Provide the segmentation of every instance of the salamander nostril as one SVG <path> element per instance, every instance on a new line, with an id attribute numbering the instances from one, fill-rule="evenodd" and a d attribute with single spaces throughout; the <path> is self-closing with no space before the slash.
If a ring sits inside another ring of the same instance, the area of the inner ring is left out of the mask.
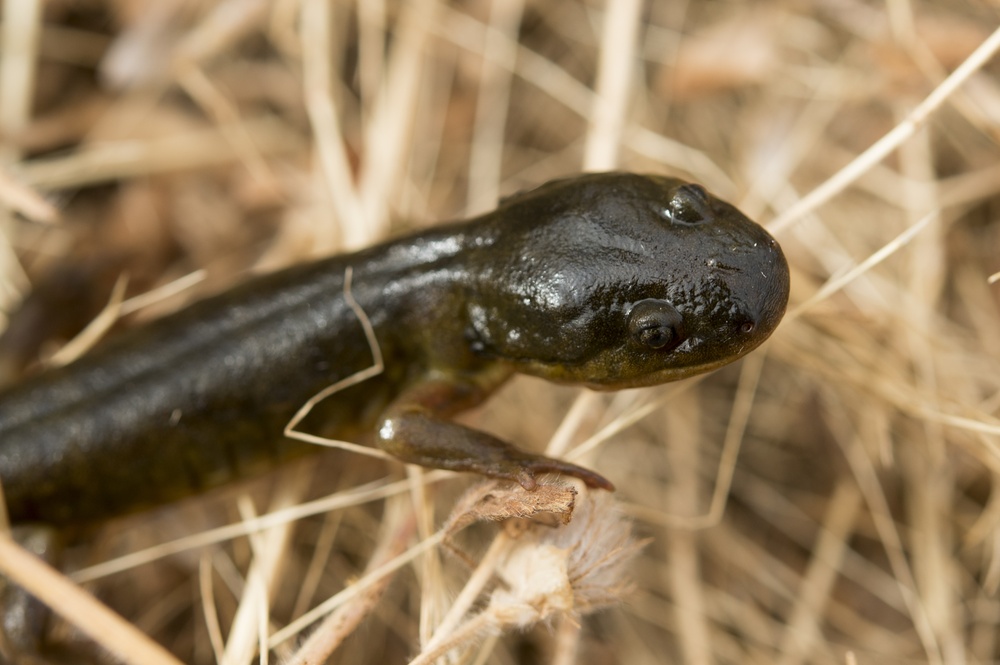
<path id="1" fill-rule="evenodd" d="M 745 334 L 751 333 L 755 330 L 756 326 L 754 322 L 750 321 L 745 321 L 747 322 L 742 323 L 740 327 L 740 331 Z"/>

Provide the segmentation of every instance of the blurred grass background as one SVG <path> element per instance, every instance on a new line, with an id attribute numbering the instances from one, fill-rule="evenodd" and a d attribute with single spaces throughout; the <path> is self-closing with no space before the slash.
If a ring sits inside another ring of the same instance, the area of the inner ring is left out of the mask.
<path id="1" fill-rule="evenodd" d="M 583 169 L 668 173 L 700 182 L 776 232 L 793 268 L 789 317 L 765 348 L 704 380 L 617 395 L 599 395 L 518 379 L 469 419 L 528 447 L 542 448 L 555 434 L 572 447 L 611 424 L 630 422 L 582 458 L 618 485 L 616 497 L 648 544 L 629 569 L 635 590 L 610 610 L 481 641 L 452 657 L 463 663 L 907 663 L 1000 662 L 1000 492 L 1000 288 L 991 277 L 1000 274 L 1000 90 L 997 63 L 988 59 L 914 126 L 907 117 L 1000 26 L 1000 5 L 986 0 L 791 0 L 731 1 L 411 0 L 6 0 L 0 36 L 0 307 L 8 314 L 0 370 L 6 382 L 43 365 L 104 308 L 122 274 L 126 299 L 153 291 L 153 304 L 128 299 L 121 325 L 133 325 L 258 272 L 368 244 L 395 232 L 490 210 L 499 196 Z M 371 561 L 405 550 L 412 532 L 428 537 L 445 518 L 466 477 L 426 486 L 412 470 L 407 492 L 300 521 L 264 544 L 238 537 L 88 582 L 86 587 L 186 663 L 216 663 L 223 638 L 236 642 L 237 605 L 258 562 L 271 584 L 270 632 L 356 579 Z M 240 488 L 119 522 L 85 538 L 68 554 L 70 570 L 313 496 L 353 496 L 356 487 L 400 468 L 333 452 L 322 460 Z M 467 566 L 434 550 L 392 577 L 382 597 L 356 606 L 361 626 L 335 653 L 337 663 L 401 663 L 418 653 L 468 574 Z M 871 165 L 856 158 L 894 130 L 902 139 Z M 255 662 L 253 629 L 243 648 L 232 647 L 225 662 Z M 814 200 L 830 177 L 847 168 L 845 184 Z M 291 658 L 287 641 L 270 659 Z M 76 639 L 64 625 L 55 639 Z"/>

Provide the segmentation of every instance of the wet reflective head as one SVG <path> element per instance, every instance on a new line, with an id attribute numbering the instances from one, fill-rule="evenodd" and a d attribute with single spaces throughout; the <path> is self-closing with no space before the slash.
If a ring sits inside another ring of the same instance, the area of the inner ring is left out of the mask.
<path id="1" fill-rule="evenodd" d="M 729 204 L 711 196 L 702 187 L 667 177 L 609 173 L 593 174 L 553 182 L 505 201 L 493 215 L 496 226 L 488 260 L 482 259 L 476 297 L 469 299 L 469 335 L 478 353 L 511 363 L 517 370 L 555 380 L 608 389 L 657 384 L 705 372 L 739 358 L 763 342 L 774 331 L 786 308 L 789 286 L 788 266 L 778 244 L 768 233 Z"/>

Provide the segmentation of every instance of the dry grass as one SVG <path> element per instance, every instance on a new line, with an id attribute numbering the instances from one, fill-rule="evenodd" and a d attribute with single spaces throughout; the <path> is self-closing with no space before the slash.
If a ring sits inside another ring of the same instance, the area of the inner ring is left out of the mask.
<path id="1" fill-rule="evenodd" d="M 333 647 L 338 663 L 402 663 L 424 650 L 421 663 L 449 647 L 456 663 L 987 663 L 1000 661 L 1000 301 L 995 277 L 1000 269 L 1000 94 L 993 55 L 1000 8 L 971 0 L 902 1 L 608 2 L 474 0 L 462 3 L 301 0 L 5 0 L 0 41 L 0 285 L 0 303 L 7 312 L 31 286 L 46 294 L 46 345 L 12 347 L 0 368 L 8 376 L 80 330 L 104 307 L 120 274 L 129 277 L 120 314 L 135 309 L 135 296 L 163 286 L 165 296 L 125 319 L 129 325 L 238 280 L 240 275 L 370 243 L 394 231 L 488 210 L 499 195 L 571 172 L 612 168 L 669 173 L 700 181 L 776 231 L 793 268 L 791 313 L 770 343 L 745 361 L 702 380 L 651 390 L 600 396 L 519 379 L 471 419 L 527 446 L 544 447 L 597 468 L 620 486 L 615 498 L 649 544 L 626 566 L 633 590 L 612 606 L 581 620 L 578 609 L 602 606 L 626 588 L 617 554 L 634 554 L 614 514 L 580 496 L 588 530 L 571 543 L 561 529 L 511 533 L 476 526 L 447 547 L 440 527 L 468 479 L 412 469 L 343 451 L 240 488 L 107 526 L 67 553 L 70 576 L 185 663 L 254 663 L 259 643 L 271 641 L 270 661 L 311 662 Z M 287 627 L 316 607 L 328 618 L 297 661 Z M 94 628 L 109 647 L 122 651 L 107 628 Z M 82 609 L 70 621 L 85 627 L 94 613 Z M 64 625 L 55 637 L 77 639 Z"/>

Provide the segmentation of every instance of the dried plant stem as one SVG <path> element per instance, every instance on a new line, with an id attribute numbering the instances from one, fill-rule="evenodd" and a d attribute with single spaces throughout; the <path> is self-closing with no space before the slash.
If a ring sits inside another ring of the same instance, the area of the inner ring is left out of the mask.
<path id="1" fill-rule="evenodd" d="M 227 136 L 229 130 L 212 129 L 180 133 L 164 138 L 108 142 L 79 149 L 65 156 L 38 159 L 22 164 L 18 171 L 21 180 L 31 186 L 46 190 L 78 188 L 119 179 L 126 179 L 165 173 L 207 168 L 233 162 L 240 157 Z M 285 127 L 270 119 L 264 120 L 249 120 L 239 131 L 253 138 L 257 149 L 264 155 L 293 151 L 300 140 Z"/>
<path id="2" fill-rule="evenodd" d="M 6 206 L 34 221 L 49 224 L 57 223 L 60 218 L 59 210 L 36 191 L 14 178 L 6 167 L 0 167 L 0 200 Z"/>
<path id="3" fill-rule="evenodd" d="M 303 82 L 306 105 L 314 137 L 315 148 L 330 202 L 346 236 L 344 242 L 347 247 L 357 246 L 361 241 L 362 234 L 356 230 L 364 219 L 358 191 L 355 186 L 340 123 L 337 105 L 333 97 L 331 64 L 333 44 L 330 28 L 332 5 L 324 0 L 303 0 L 300 21 L 302 48 Z"/>
<path id="4" fill-rule="evenodd" d="M 917 593 L 916 583 L 905 555 L 905 551 L 885 496 L 874 469 L 860 439 L 853 437 L 848 441 L 841 442 L 843 449 L 874 520 L 876 528 L 888 558 L 900 591 L 930 664 L 939 665 L 943 663 L 941 652 L 926 610 Z"/>
<path id="5" fill-rule="evenodd" d="M 805 573 L 793 607 L 788 615 L 787 624 L 778 652 L 781 656 L 777 665 L 798 665 L 808 660 L 813 646 L 821 637 L 823 608 L 829 597 L 844 557 L 849 548 L 847 540 L 856 522 L 859 511 L 862 506 L 861 493 L 853 482 L 841 481 L 837 486 L 829 502 L 819 537 L 814 547 L 808 568 Z"/>
<path id="6" fill-rule="evenodd" d="M 639 403 L 617 417 L 597 432 L 589 437 L 567 454 L 568 458 L 575 461 L 582 458 L 599 446 L 611 439 L 615 435 L 663 408 L 664 405 L 690 389 L 700 381 L 702 377 L 698 377 L 677 383 L 669 389 L 645 401 Z"/>
<path id="7" fill-rule="evenodd" d="M 808 299 L 793 307 L 786 315 L 786 320 L 792 320 L 840 290 L 881 262 L 898 251 L 938 218 L 938 211 L 934 210 L 909 227 L 853 268 L 841 275 L 833 277 Z"/>
<path id="8" fill-rule="evenodd" d="M 420 603 L 418 631 L 418 638 L 422 644 L 430 638 L 433 629 L 442 613 L 446 611 L 451 595 L 444 592 L 446 588 L 446 578 L 440 550 L 436 548 L 425 551 L 419 558 L 416 565 L 422 588 Z M 415 517 L 418 538 L 425 539 L 431 537 L 435 529 L 435 513 L 433 499 L 434 493 L 421 482 L 425 468 L 410 464 L 405 467 L 411 484 L 409 498 Z"/>
<path id="9" fill-rule="evenodd" d="M 428 38 L 428 26 L 436 14 L 438 0 L 418 0 L 413 4 L 406 5 L 400 18 L 388 63 L 385 85 L 366 131 L 365 142 L 368 151 L 361 168 L 359 183 L 366 236 L 363 240 L 368 242 L 385 236 L 388 230 L 389 201 L 393 193 L 399 190 L 408 156 L 417 96 L 426 57 L 425 49 Z"/>
<path id="10" fill-rule="evenodd" d="M 199 559 L 199 588 L 203 612 L 210 641 L 215 660 L 218 664 L 222 660 L 225 647 L 221 626 L 216 608 L 214 589 L 212 578 L 212 554 L 208 551 L 203 551 Z"/>
<path id="11" fill-rule="evenodd" d="M 287 665 L 306 665 L 325 662 L 344 640 L 374 608 L 377 602 L 388 586 L 392 577 L 386 576 L 360 594 L 351 602 L 340 607 L 324 620 L 302 645 Z M 371 573 L 402 553 L 406 543 L 412 535 L 414 522 L 409 508 L 400 499 L 387 501 L 378 547 L 368 561 L 366 573 Z"/>
<path id="12" fill-rule="evenodd" d="M 3 6 L 2 39 L 0 49 L 0 135 L 7 137 L 17 136 L 26 126 L 30 116 L 36 76 L 38 39 L 40 34 L 43 3 L 39 0 L 4 0 Z M 4 142 L 1 149 L 0 161 L 16 161 L 19 157 L 19 152 L 12 144 Z"/>
<path id="13" fill-rule="evenodd" d="M 637 40 L 640 15 L 644 3 L 640 0 L 608 0 L 605 5 L 604 22 L 594 101 L 583 164 L 585 170 L 599 171 L 612 169 L 618 166 L 618 153 L 621 142 L 632 84 L 633 63 L 637 56 Z"/>
<path id="14" fill-rule="evenodd" d="M 220 131 L 231 144 L 234 152 L 262 187 L 275 187 L 275 178 L 266 160 L 254 143 L 241 119 L 237 108 L 210 79 L 201 68 L 192 63 L 184 67 L 177 74 L 178 82 L 192 98 L 196 100 L 205 110 L 213 116 Z"/>
<path id="15" fill-rule="evenodd" d="M 494 612 L 488 610 L 475 615 L 456 627 L 437 647 L 426 649 L 410 661 L 409 665 L 429 665 L 452 650 L 487 633 L 500 630 L 502 626 L 502 620 L 496 616 Z"/>
<path id="16" fill-rule="evenodd" d="M 419 543 L 406 552 L 377 567 L 352 585 L 331 597 L 309 612 L 271 635 L 268 644 L 271 649 L 296 635 L 310 625 L 380 582 L 386 577 L 418 557 L 426 551 L 440 545 L 445 536 L 443 532 L 437 532 L 434 536 Z"/>
<path id="17" fill-rule="evenodd" d="M 469 161 L 469 190 L 466 214 L 470 216 L 484 213 L 494 206 L 500 195 L 500 183 L 502 179 L 503 149 L 510 98 L 511 76 L 516 64 L 516 50 L 510 48 L 510 44 L 516 44 L 523 11 L 523 0 L 493 0 L 490 4 L 490 20 L 483 49 L 483 57 L 479 79 L 474 134 Z"/>
<path id="18" fill-rule="evenodd" d="M 410 481 L 399 481 L 391 483 L 376 481 L 346 491 L 262 516 L 258 518 L 205 531 L 172 541 L 133 552 L 109 561 L 75 571 L 71 576 L 74 581 L 82 583 L 124 571 L 171 555 L 239 537 L 312 515 L 323 513 L 382 499 L 408 491 Z M 425 475 L 423 480 L 428 483 L 437 482 L 451 476 L 450 472 L 441 471 Z"/>
<path id="19" fill-rule="evenodd" d="M 551 438 L 546 448 L 546 455 L 553 457 L 561 457 L 568 451 L 574 434 L 580 426 L 583 419 L 600 406 L 600 395 L 595 392 L 585 390 L 581 391 L 563 417 L 558 428 Z"/>
<path id="20" fill-rule="evenodd" d="M 447 613 L 436 628 L 433 635 L 426 645 L 423 651 L 435 651 L 451 637 L 462 619 L 466 615 L 489 581 L 495 574 L 495 565 L 509 545 L 508 539 L 501 533 L 496 536 L 484 555 L 480 558 L 478 566 L 468 580 L 460 593 L 455 598 Z"/>
<path id="21" fill-rule="evenodd" d="M 550 665 L 575 665 L 578 661 L 580 642 L 583 631 L 579 621 L 571 617 L 561 617 L 556 630 L 554 654 Z"/>
<path id="22" fill-rule="evenodd" d="M 293 532 L 293 523 L 287 523 L 274 528 L 249 534 L 254 556 L 247 574 L 247 583 L 231 625 L 221 665 L 242 665 L 250 662 L 256 652 L 260 653 L 261 665 L 265 665 L 268 657 L 267 648 L 261 648 L 260 636 L 268 632 L 269 601 L 279 580 L 284 556 Z M 279 489 L 270 506 L 272 512 L 296 505 L 300 502 L 308 484 L 298 475 L 305 472 L 304 467 L 293 467 L 282 474 L 284 482 L 277 483 Z M 249 498 L 244 496 L 240 501 L 241 516 L 245 521 L 257 518 Z"/>
<path id="23" fill-rule="evenodd" d="M 65 577 L 15 543 L 8 535 L 0 534 L 0 573 L 27 590 L 57 613 L 125 662 L 137 665 L 180 665 L 179 661 L 133 626 Z"/>
<path id="24" fill-rule="evenodd" d="M 724 515 L 745 431 L 752 407 L 766 356 L 766 352 L 760 352 L 743 360 L 736 396 L 733 401 L 708 510 L 702 515 L 691 515 L 667 513 L 630 504 L 629 509 L 632 514 L 652 523 L 674 528 L 692 530 L 706 529 L 716 525 L 721 521 Z"/>
<path id="25" fill-rule="evenodd" d="M 935 111 L 971 76 L 988 62 L 1000 47 L 1000 28 L 998 28 L 950 75 L 901 122 L 858 157 L 771 222 L 767 228 L 777 234 L 789 224 L 822 205 L 840 192 L 911 137 L 926 121 L 929 115 Z"/>
<path id="26" fill-rule="evenodd" d="M 114 323 L 118 320 L 128 281 L 127 276 L 121 275 L 117 280 L 113 289 L 107 306 L 72 340 L 59 349 L 50 359 L 50 364 L 56 367 L 64 365 L 74 360 L 83 354 L 103 338 Z"/>
<path id="27" fill-rule="evenodd" d="M 710 665 L 713 661 L 711 653 L 700 564 L 698 554 L 698 534 L 686 529 L 670 532 L 668 543 L 670 562 L 666 572 L 674 599 L 680 646 L 684 661 L 692 665 Z M 672 435 L 672 443 L 669 451 L 671 468 L 679 470 L 667 491 L 669 513 L 687 517 L 697 514 L 699 509 L 698 454 L 700 434 L 698 423 L 700 407 L 696 394 L 689 392 L 674 401 L 667 422 Z"/>

